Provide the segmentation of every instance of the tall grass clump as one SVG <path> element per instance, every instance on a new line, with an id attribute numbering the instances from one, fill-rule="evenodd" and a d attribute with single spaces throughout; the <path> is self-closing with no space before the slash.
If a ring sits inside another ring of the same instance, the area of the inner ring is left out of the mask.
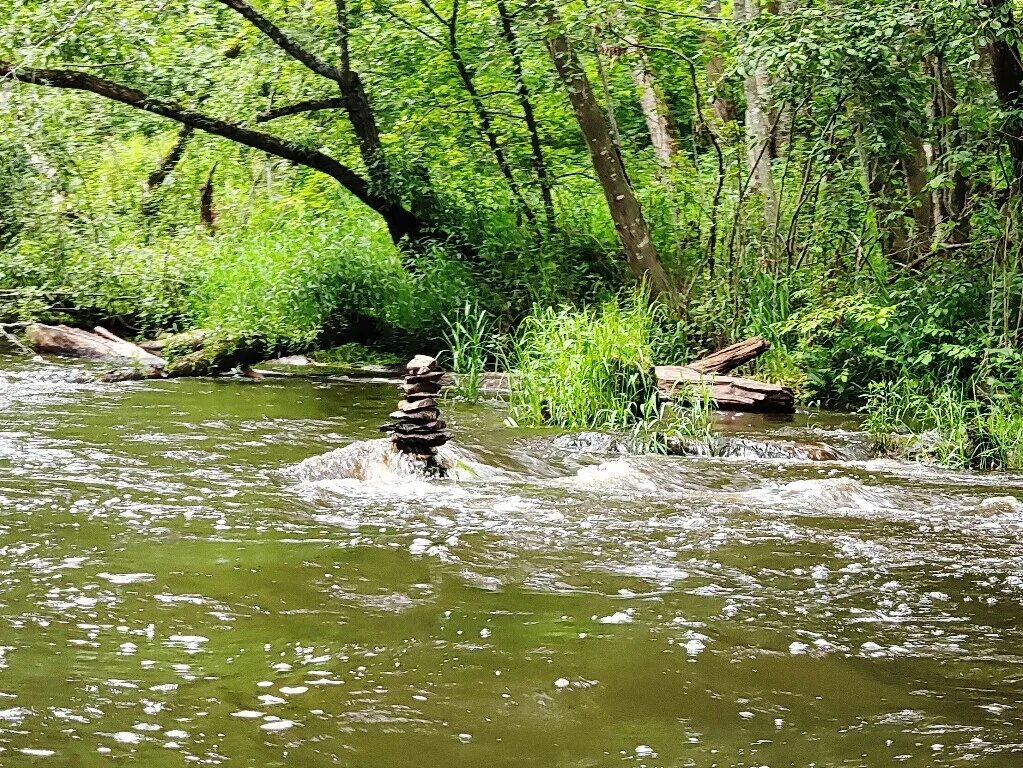
<path id="1" fill-rule="evenodd" d="M 494 335 L 495 325 L 493 317 L 486 311 L 467 301 L 463 307 L 451 317 L 446 315 L 442 318 L 446 326 L 444 339 L 451 356 L 451 370 L 457 376 L 454 391 L 456 395 L 471 402 L 477 401 L 480 397 L 485 366 L 495 343 Z"/>
<path id="2" fill-rule="evenodd" d="M 908 378 L 873 384 L 865 407 L 865 428 L 872 437 L 876 450 L 890 456 L 929 461 L 956 468 L 1005 469 L 1023 469 L 1023 406 L 1017 398 L 979 397 L 958 386 L 925 384 Z"/>
<path id="3" fill-rule="evenodd" d="M 618 429 L 634 424 L 650 414 L 656 388 L 652 373 L 651 336 L 655 322 L 655 313 L 642 291 L 611 300 L 592 308 L 534 308 L 521 324 L 514 345 L 515 368 L 511 377 L 511 415 L 516 422 L 526 425 L 545 424 L 575 429 L 597 428 Z"/>
<path id="4" fill-rule="evenodd" d="M 708 388 L 686 383 L 683 389 L 678 389 L 669 412 L 671 418 L 665 419 L 660 411 L 652 412 L 646 407 L 643 419 L 632 427 L 634 446 L 647 453 L 670 454 L 683 454 L 692 452 L 684 449 L 690 446 L 708 449 L 712 446 L 714 436 L 713 419 L 715 405 Z"/>

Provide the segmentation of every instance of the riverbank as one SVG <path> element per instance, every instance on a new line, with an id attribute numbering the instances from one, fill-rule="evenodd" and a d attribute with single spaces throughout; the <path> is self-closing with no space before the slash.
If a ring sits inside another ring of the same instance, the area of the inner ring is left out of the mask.
<path id="1" fill-rule="evenodd" d="M 254 365 L 270 354 L 304 358 L 315 363 L 353 367 L 398 363 L 422 347 L 436 353 L 455 375 L 453 394 L 471 401 L 494 388 L 495 370 L 515 372 L 496 389 L 508 389 L 511 421 L 523 425 L 549 425 L 583 429 L 630 430 L 689 438 L 708 436 L 712 393 L 697 382 L 677 395 L 696 407 L 676 410 L 667 424 L 661 418 L 654 365 L 666 362 L 691 363 L 696 335 L 693 326 L 659 306 L 650 304 L 641 293 L 627 293 L 583 308 L 536 306 L 515 325 L 479 306 L 467 302 L 429 325 L 431 335 L 414 337 L 365 329 L 364 340 L 320 350 L 318 339 L 325 340 L 322 329 L 304 341 L 222 329 L 193 331 L 147 347 L 167 356 L 172 363 L 195 373 L 215 373 L 240 365 Z M 937 364 L 930 351 L 891 367 L 869 368 L 868 361 L 876 358 L 876 338 L 868 344 L 864 330 L 828 328 L 826 337 L 792 335 L 796 314 L 767 328 L 774 342 L 765 355 L 739 368 L 739 374 L 792 388 L 802 406 L 829 404 L 862 414 L 878 454 L 965 468 L 1023 468 L 1023 398 L 1010 365 L 1013 355 L 995 355 L 988 349 L 984 366 L 971 368 L 964 358 L 960 376 Z M 820 318 L 813 316 L 813 328 L 824 333 Z M 139 378 L 138 369 L 114 377 Z M 846 349 L 861 336 L 864 347 Z"/>

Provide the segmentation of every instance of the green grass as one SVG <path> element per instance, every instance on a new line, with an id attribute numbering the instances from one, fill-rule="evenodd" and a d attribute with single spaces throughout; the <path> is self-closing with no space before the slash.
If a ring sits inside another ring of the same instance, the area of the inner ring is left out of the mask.
<path id="1" fill-rule="evenodd" d="M 400 355 L 370 348 L 363 344 L 356 342 L 351 342 L 327 349 L 317 350 L 310 354 L 310 358 L 316 362 L 331 365 L 356 367 L 369 365 L 384 366 L 396 366 L 405 362 Z"/>
<path id="2" fill-rule="evenodd" d="M 467 301 L 463 307 L 452 316 L 443 318 L 447 328 L 444 333 L 444 340 L 448 347 L 451 361 L 451 372 L 457 375 L 453 389 L 455 395 L 470 402 L 476 402 L 480 398 L 483 377 L 487 361 L 497 344 L 495 322 L 490 314 Z"/>
<path id="3" fill-rule="evenodd" d="M 513 346 L 515 367 L 511 377 L 511 416 L 518 423 L 528 425 L 546 424 L 575 429 L 597 428 L 614 429 L 627 427 L 641 419 L 654 390 L 650 341 L 655 315 L 642 292 L 611 300 L 597 307 L 578 309 L 570 307 L 535 309 L 521 324 Z"/>
<path id="4" fill-rule="evenodd" d="M 875 384 L 872 388 L 865 407 L 865 426 L 879 452 L 886 455 L 932 462 L 956 468 L 1002 469 L 1023 469 L 1023 406 L 1018 397 L 979 398 L 960 387 L 925 385 L 917 381 L 903 378 L 895 381 Z"/>

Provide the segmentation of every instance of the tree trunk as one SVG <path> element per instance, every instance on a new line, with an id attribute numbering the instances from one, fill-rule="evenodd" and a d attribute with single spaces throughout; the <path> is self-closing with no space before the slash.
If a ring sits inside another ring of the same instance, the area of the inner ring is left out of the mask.
<path id="1" fill-rule="evenodd" d="M 671 167 L 678 149 L 678 140 L 670 120 L 668 107 L 663 97 L 657 89 L 651 63 L 648 55 L 637 46 L 633 46 L 636 60 L 630 74 L 639 93 L 639 100 L 658 165 L 665 170 Z"/>
<path id="2" fill-rule="evenodd" d="M 341 57 L 341 68 L 336 78 L 342 97 L 343 106 L 357 138 L 360 154 L 366 167 L 369 178 L 382 194 L 393 197 L 392 181 L 382 144 L 377 120 L 360 76 L 351 66 L 349 35 L 350 30 L 346 0 L 335 0 L 337 19 L 337 34 Z"/>
<path id="3" fill-rule="evenodd" d="M 537 177 L 543 202 L 548 231 L 553 232 L 556 228 L 555 213 L 552 190 L 552 184 L 545 159 L 537 121 L 525 80 L 521 52 L 511 17 L 504 0 L 497 0 L 497 7 L 502 26 L 502 33 L 507 45 L 511 57 L 517 95 L 529 134 L 533 169 Z"/>
<path id="4" fill-rule="evenodd" d="M 932 203 L 936 192 L 931 193 L 927 191 L 929 176 L 928 169 L 931 164 L 928 147 L 915 132 L 907 131 L 907 137 L 910 153 L 902 159 L 902 167 L 905 178 L 910 205 L 908 213 L 914 220 L 916 229 L 914 241 L 917 252 L 928 249 L 933 238 L 936 226 L 941 221 L 937 218 L 935 208 Z"/>
<path id="5" fill-rule="evenodd" d="M 711 104 L 717 123 L 724 124 L 735 121 L 736 117 L 736 109 L 734 104 L 724 95 L 719 90 L 719 86 L 724 83 L 725 63 L 720 53 L 715 52 L 707 57 L 705 68 L 706 84 L 715 96 Z M 709 18 L 721 18 L 721 5 L 720 0 L 707 0 L 703 6 L 703 11 Z M 704 48 L 711 49 L 714 45 L 712 36 L 704 34 Z"/>
<path id="6" fill-rule="evenodd" d="M 1003 109 L 1009 113 L 1003 133 L 1011 155 L 1014 177 L 1010 186 L 1017 195 L 1023 195 L 1023 60 L 1018 46 L 1002 37 L 992 37 L 988 45 L 988 53 L 991 60 L 992 74 L 996 92 Z M 1002 17 L 1005 29 L 1016 30 L 1016 24 L 1013 16 L 1011 0 L 980 0 L 981 5 Z"/>
<path id="7" fill-rule="evenodd" d="M 342 76 L 340 85 L 344 107 L 357 138 L 360 154 L 366 167 L 369 178 L 382 194 L 388 197 L 394 197 L 390 173 L 384 153 L 376 119 L 361 79 L 357 72 L 349 71 Z"/>
<path id="8" fill-rule="evenodd" d="M 746 134 L 747 169 L 750 181 L 749 189 L 762 198 L 765 231 L 773 239 L 774 230 L 778 217 L 778 204 L 774 187 L 771 159 L 772 128 L 771 124 L 769 99 L 770 81 L 765 67 L 758 64 L 751 68 L 744 81 L 746 104 L 745 126 Z M 756 20 L 760 14 L 760 0 L 734 0 L 733 9 L 736 23 L 742 25 Z"/>
<path id="9" fill-rule="evenodd" d="M 951 244 L 961 244 L 969 241 L 970 231 L 969 220 L 966 214 L 968 190 L 968 183 L 961 171 L 949 162 L 949 157 L 960 145 L 956 87 L 949 69 L 943 57 L 938 54 L 931 54 L 925 57 L 925 65 L 931 78 L 932 93 L 927 108 L 927 114 L 933 124 L 936 137 L 935 143 L 923 146 L 933 176 L 941 174 L 947 178 L 946 182 L 930 193 L 933 224 L 935 229 L 943 228 L 945 242 Z"/>
<path id="10" fill-rule="evenodd" d="M 559 76 L 565 87 L 577 121 L 590 153 L 592 163 L 605 197 L 630 269 L 637 278 L 646 280 L 653 299 L 664 299 L 674 305 L 677 294 L 653 243 L 649 226 L 627 177 L 621 157 L 613 140 L 605 116 L 596 100 L 589 80 L 566 35 L 559 31 L 559 19 L 552 9 L 548 14 L 547 23 L 549 34 L 547 45 Z"/>

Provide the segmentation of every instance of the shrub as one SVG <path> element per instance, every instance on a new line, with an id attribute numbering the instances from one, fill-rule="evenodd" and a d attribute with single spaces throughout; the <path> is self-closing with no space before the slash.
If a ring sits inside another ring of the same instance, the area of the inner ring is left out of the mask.
<path id="1" fill-rule="evenodd" d="M 579 309 L 570 307 L 535 309 L 521 324 L 514 346 L 515 369 L 512 373 L 511 415 L 518 422 L 532 425 L 547 424 L 577 429 L 594 428 L 621 428 L 634 423 L 648 413 L 656 385 L 652 375 L 651 338 L 655 314 L 642 291 L 605 302 L 598 307 Z"/>

